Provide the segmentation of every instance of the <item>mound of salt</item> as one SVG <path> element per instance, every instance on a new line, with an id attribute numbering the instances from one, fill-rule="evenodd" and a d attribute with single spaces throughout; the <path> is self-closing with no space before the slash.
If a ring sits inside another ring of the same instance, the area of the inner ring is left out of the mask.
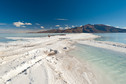
<path id="1" fill-rule="evenodd" d="M 50 49 L 43 52 L 46 54 L 48 55 L 46 56 L 51 56 L 57 54 L 58 51 L 56 50 Z"/>

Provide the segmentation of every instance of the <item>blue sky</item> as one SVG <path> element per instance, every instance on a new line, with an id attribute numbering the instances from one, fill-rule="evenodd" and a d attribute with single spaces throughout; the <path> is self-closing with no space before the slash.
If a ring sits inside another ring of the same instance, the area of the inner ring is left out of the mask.
<path id="1" fill-rule="evenodd" d="M 62 28 L 78 26 L 88 24 L 106 24 L 114 26 L 118 26 L 124 28 L 126 27 L 126 0 L 0 0 L 0 29 L 40 29 L 59 28 L 59 27 Z"/>

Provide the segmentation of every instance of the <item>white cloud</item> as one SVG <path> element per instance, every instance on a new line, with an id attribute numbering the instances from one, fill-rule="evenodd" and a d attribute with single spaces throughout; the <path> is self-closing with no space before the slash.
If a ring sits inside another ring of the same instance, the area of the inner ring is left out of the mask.
<path id="1" fill-rule="evenodd" d="M 43 29 L 44 29 L 44 26 L 39 27 Z"/>
<path id="2" fill-rule="evenodd" d="M 59 27 L 59 30 L 63 30 L 63 27 Z"/>
<path id="3" fill-rule="evenodd" d="M 65 27 L 65 29 L 72 29 L 69 27 Z"/>
<path id="4" fill-rule="evenodd" d="M 60 27 L 60 25 L 56 25 L 56 27 Z"/>
<path id="5" fill-rule="evenodd" d="M 65 27 L 65 29 L 69 29 L 69 27 Z"/>
<path id="6" fill-rule="evenodd" d="M 69 19 L 58 18 L 58 19 L 55 20 L 63 20 L 64 21 Z"/>
<path id="7" fill-rule="evenodd" d="M 116 28 L 119 28 L 119 26 L 116 26 Z"/>
<path id="8" fill-rule="evenodd" d="M 14 22 L 13 25 L 15 25 L 17 27 L 21 27 L 22 25 L 26 25 L 24 23 L 19 21 L 20 22 Z"/>
<path id="9" fill-rule="evenodd" d="M 73 28 L 76 26 L 72 25 L 72 29 Z"/>
<path id="10" fill-rule="evenodd" d="M 66 26 L 65 29 L 69 29 L 72 28 L 67 25 L 64 26 Z"/>
<path id="11" fill-rule="evenodd" d="M 33 25 L 30 23 L 25 23 L 25 25 Z"/>
<path id="12" fill-rule="evenodd" d="M 107 26 L 111 26 L 112 25 L 106 24 Z"/>
<path id="13" fill-rule="evenodd" d="M 26 23 L 18 21 L 19 22 L 14 22 L 13 25 L 17 27 L 25 27 L 25 25 L 33 25 L 30 23 Z"/>

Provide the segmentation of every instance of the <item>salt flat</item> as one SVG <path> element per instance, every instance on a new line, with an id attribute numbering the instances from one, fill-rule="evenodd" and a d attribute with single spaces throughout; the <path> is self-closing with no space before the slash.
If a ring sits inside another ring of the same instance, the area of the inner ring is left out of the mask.
<path id="1" fill-rule="evenodd" d="M 41 37 L 31 38 L 24 38 L 20 37 L 20 38 L 9 37 L 9 38 L 14 39 L 23 39 L 23 41 L 20 41 L 22 40 L 6 43 L 0 43 L 0 84 L 102 84 L 96 81 L 98 80 L 97 74 L 93 73 L 93 71 L 89 68 L 91 67 L 84 66 L 84 63 L 82 62 L 77 58 L 73 56 L 68 55 L 68 52 L 76 47 L 73 45 L 76 43 L 86 44 L 87 45 L 95 46 L 99 47 L 99 45 L 107 45 L 107 47 L 112 45 L 105 43 L 100 44 L 100 42 L 94 42 L 93 38 L 97 38 L 100 37 L 92 34 L 81 33 L 79 34 L 72 34 L 60 35 L 48 37 L 44 37 L 40 38 Z M 49 53 L 54 53 L 51 55 L 49 55 Z M 110 49 L 113 47 L 109 47 Z M 107 48 L 106 47 L 102 47 L 105 48 Z M 118 47 L 120 46 L 115 46 Z"/>

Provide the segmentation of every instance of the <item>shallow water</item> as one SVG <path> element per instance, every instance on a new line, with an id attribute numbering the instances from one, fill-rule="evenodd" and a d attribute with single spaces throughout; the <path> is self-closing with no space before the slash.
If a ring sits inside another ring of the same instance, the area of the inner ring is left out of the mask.
<path id="1" fill-rule="evenodd" d="M 6 42 L 13 41 L 17 41 L 12 39 L 8 39 L 5 37 L 33 37 L 31 38 L 36 37 L 45 37 L 49 35 L 59 35 L 61 33 L 50 33 L 52 34 L 46 33 L 0 33 L 0 42 Z"/>
<path id="2" fill-rule="evenodd" d="M 126 33 L 95 33 L 95 35 L 97 35 L 101 36 L 101 38 L 97 38 L 94 40 L 103 41 L 110 41 L 115 42 L 122 43 L 126 44 Z"/>
<path id="3" fill-rule="evenodd" d="M 93 67 L 96 66 L 94 67 L 98 69 L 96 70 L 100 70 L 103 74 L 101 74 L 101 77 L 103 77 L 105 76 L 115 83 L 112 84 L 126 84 L 126 54 L 113 51 L 107 50 L 108 49 L 98 48 L 94 47 L 81 44 L 79 44 L 75 45 L 78 47 L 74 50 L 70 52 L 72 55 L 80 57 L 85 61 L 93 65 Z"/>

